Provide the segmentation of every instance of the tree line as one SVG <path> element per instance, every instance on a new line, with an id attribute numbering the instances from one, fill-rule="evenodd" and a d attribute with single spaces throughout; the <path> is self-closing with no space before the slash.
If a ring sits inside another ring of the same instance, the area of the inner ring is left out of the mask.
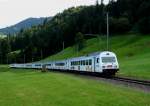
<path id="1" fill-rule="evenodd" d="M 93 34 L 105 35 L 106 33 L 106 13 L 109 13 L 110 35 L 114 36 L 117 34 L 122 34 L 130 32 L 134 33 L 138 33 L 149 34 L 150 32 L 150 0 L 110 0 L 110 3 L 106 5 L 103 4 L 103 0 L 101 0 L 101 2 L 96 1 L 96 5 L 86 6 L 73 7 L 63 11 L 64 12 L 56 14 L 49 22 L 46 18 L 42 25 L 34 26 L 32 28 L 24 30 L 25 29 L 21 29 L 20 32 L 14 35 L 8 35 L 7 38 L 1 38 L 0 41 L 0 63 L 10 63 L 19 62 L 17 63 L 28 62 L 37 61 L 42 59 L 48 56 L 56 53 L 69 46 L 73 45 L 79 41 L 83 41 L 84 35 Z M 83 44 L 79 45 L 82 49 Z"/>

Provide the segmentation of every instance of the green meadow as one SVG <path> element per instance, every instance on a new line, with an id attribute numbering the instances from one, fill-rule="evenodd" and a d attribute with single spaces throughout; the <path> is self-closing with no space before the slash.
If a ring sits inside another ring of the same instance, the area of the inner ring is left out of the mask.
<path id="1" fill-rule="evenodd" d="M 145 79 L 150 80 L 150 36 L 148 35 L 130 34 L 124 34 L 126 35 L 118 36 L 114 36 L 110 37 L 109 42 L 109 50 L 115 52 L 117 55 L 120 66 L 120 71 L 116 74 L 118 75 L 132 77 L 140 79 Z M 85 47 L 79 52 L 76 51 L 74 46 L 66 48 L 66 49 L 58 53 L 43 60 L 41 61 L 47 61 L 56 60 L 67 59 L 65 58 L 75 57 L 88 54 L 94 52 L 98 51 L 102 51 L 106 50 L 106 39 L 105 35 L 100 37 L 87 40 L 86 39 Z"/>
<path id="2" fill-rule="evenodd" d="M 0 106 L 150 106 L 150 100 L 149 102 L 150 94 L 150 93 L 148 93 L 125 87 L 124 87 L 120 85 L 115 85 L 101 81 L 98 81 L 90 79 L 83 78 L 73 75 L 53 72 L 41 73 L 40 70 L 22 69 L 10 69 L 6 66 L 0 66 Z"/>

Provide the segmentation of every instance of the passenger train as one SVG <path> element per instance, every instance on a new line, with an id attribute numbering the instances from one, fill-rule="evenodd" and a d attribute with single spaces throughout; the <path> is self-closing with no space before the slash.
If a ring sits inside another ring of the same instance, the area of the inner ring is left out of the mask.
<path id="1" fill-rule="evenodd" d="M 79 57 L 71 58 L 64 60 L 57 61 L 41 62 L 32 63 L 20 64 L 10 64 L 10 68 L 18 68 L 35 69 L 42 69 L 44 68 L 48 70 L 59 70 L 71 72 L 71 71 L 84 72 L 96 73 L 100 74 L 115 75 L 115 73 L 119 70 L 119 66 L 117 58 L 115 54 L 115 53 L 107 51 L 102 51 L 104 52 L 96 52 L 85 56 Z"/>

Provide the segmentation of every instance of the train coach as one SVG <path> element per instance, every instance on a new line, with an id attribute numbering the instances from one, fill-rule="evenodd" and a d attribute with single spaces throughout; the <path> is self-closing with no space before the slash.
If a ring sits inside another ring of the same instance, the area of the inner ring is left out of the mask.
<path id="1" fill-rule="evenodd" d="M 85 72 L 98 73 L 110 75 L 115 75 L 115 73 L 119 70 L 119 66 L 117 58 L 115 54 L 115 53 L 107 51 L 102 51 L 104 52 L 98 52 L 94 53 L 84 56 L 79 57 L 71 58 L 65 60 L 57 61 L 42 62 L 35 63 L 19 64 L 11 64 L 10 67 L 13 68 L 25 68 L 42 69 L 43 67 L 50 70 L 57 70 L 74 71 Z"/>

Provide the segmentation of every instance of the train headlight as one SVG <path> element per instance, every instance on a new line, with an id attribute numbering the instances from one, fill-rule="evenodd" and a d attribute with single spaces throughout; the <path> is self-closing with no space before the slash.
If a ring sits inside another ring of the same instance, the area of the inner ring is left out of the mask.
<path id="1" fill-rule="evenodd" d="M 114 68 L 117 68 L 117 65 L 115 65 Z"/>

